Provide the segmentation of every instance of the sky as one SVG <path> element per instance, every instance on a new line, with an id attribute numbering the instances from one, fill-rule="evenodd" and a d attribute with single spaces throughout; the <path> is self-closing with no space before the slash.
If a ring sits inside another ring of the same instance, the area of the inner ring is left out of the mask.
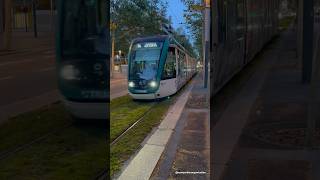
<path id="1" fill-rule="evenodd" d="M 173 23 L 173 25 L 172 23 L 174 29 L 176 29 L 179 27 L 183 27 L 185 31 L 186 34 L 189 38 L 193 38 L 190 35 L 190 34 L 186 28 L 184 24 L 179 24 L 181 23 L 185 23 L 185 20 L 183 16 L 184 10 L 187 7 L 180 1 L 182 0 L 167 0 L 168 4 L 168 8 L 167 12 L 168 18 L 170 15 Z M 194 40 L 190 39 L 191 41 L 192 43 L 193 41 Z"/>

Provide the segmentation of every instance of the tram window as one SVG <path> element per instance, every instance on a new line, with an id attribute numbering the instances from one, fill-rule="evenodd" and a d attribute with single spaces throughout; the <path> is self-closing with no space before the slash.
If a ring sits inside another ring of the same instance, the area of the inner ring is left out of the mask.
<path id="1" fill-rule="evenodd" d="M 185 76 L 185 60 L 186 62 L 185 58 L 185 54 L 179 50 L 178 53 L 179 57 L 178 55 L 179 68 L 178 70 L 179 74 L 178 72 L 179 76 L 181 76 L 183 79 Z"/>
<path id="2" fill-rule="evenodd" d="M 176 78 L 176 61 L 175 48 L 171 47 L 170 47 L 168 51 L 167 57 L 163 72 L 162 76 L 162 80 Z"/>

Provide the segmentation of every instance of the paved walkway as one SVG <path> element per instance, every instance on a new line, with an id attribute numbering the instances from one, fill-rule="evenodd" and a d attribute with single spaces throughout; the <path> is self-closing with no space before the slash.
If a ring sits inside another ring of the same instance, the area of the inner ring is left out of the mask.
<path id="1" fill-rule="evenodd" d="M 266 47 L 260 58 L 260 63 L 255 66 L 255 72 L 252 76 L 238 92 L 236 97 L 231 101 L 218 120 L 213 130 L 213 160 L 212 164 L 213 170 L 213 176 L 215 180 L 231 180 L 235 179 L 240 180 L 301 180 L 320 179 L 320 150 L 308 150 L 303 147 L 305 142 L 303 131 L 307 122 L 309 100 L 308 102 L 309 86 L 301 83 L 301 65 L 296 56 L 296 35 L 294 31 L 290 29 L 282 33 L 279 38 Z"/>
<path id="2" fill-rule="evenodd" d="M 202 76 L 200 75 L 195 77 L 190 95 L 182 113 L 178 123 L 170 140 L 167 144 L 166 149 L 154 171 L 151 179 L 157 179 L 161 180 L 170 179 L 210 179 L 209 167 L 210 157 L 210 134 L 209 115 L 208 90 L 203 88 Z"/>

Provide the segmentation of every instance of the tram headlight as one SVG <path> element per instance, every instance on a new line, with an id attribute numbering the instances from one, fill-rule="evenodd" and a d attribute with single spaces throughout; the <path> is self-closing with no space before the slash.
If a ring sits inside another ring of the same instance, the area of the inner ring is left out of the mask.
<path id="1" fill-rule="evenodd" d="M 67 65 L 63 67 L 62 66 L 61 75 L 62 77 L 67 80 L 73 80 L 77 79 L 80 73 L 78 69 L 77 69 L 72 65 Z"/>
<path id="2" fill-rule="evenodd" d="M 135 86 L 135 83 L 131 81 L 131 82 L 128 83 L 128 86 L 132 88 Z"/>
<path id="3" fill-rule="evenodd" d="M 152 81 L 149 83 L 150 87 L 154 88 L 157 87 L 157 82 L 156 81 Z"/>

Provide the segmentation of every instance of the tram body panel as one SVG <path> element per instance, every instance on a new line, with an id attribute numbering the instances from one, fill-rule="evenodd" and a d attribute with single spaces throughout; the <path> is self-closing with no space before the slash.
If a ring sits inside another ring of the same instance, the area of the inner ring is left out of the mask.
<path id="1" fill-rule="evenodd" d="M 264 46 L 277 32 L 277 27 L 278 23 L 277 16 L 279 1 L 277 0 L 265 0 L 261 1 L 251 0 L 239 0 L 226 3 L 222 0 L 218 0 L 211 8 L 215 11 L 213 19 L 216 19 L 217 22 L 212 24 L 212 32 L 216 38 L 212 40 L 213 46 L 212 44 L 213 50 L 212 54 L 214 58 L 212 61 L 213 63 L 213 85 L 214 89 L 211 93 L 215 94 L 236 74 L 244 68 L 248 63 L 254 59 L 254 58 Z"/>
<path id="2" fill-rule="evenodd" d="M 178 91 L 177 80 L 177 78 L 172 78 L 174 79 L 162 80 L 161 79 L 160 84 L 159 89 L 156 94 L 157 96 L 155 97 L 160 98 L 164 98 L 162 97 L 170 96 L 174 94 Z"/>

